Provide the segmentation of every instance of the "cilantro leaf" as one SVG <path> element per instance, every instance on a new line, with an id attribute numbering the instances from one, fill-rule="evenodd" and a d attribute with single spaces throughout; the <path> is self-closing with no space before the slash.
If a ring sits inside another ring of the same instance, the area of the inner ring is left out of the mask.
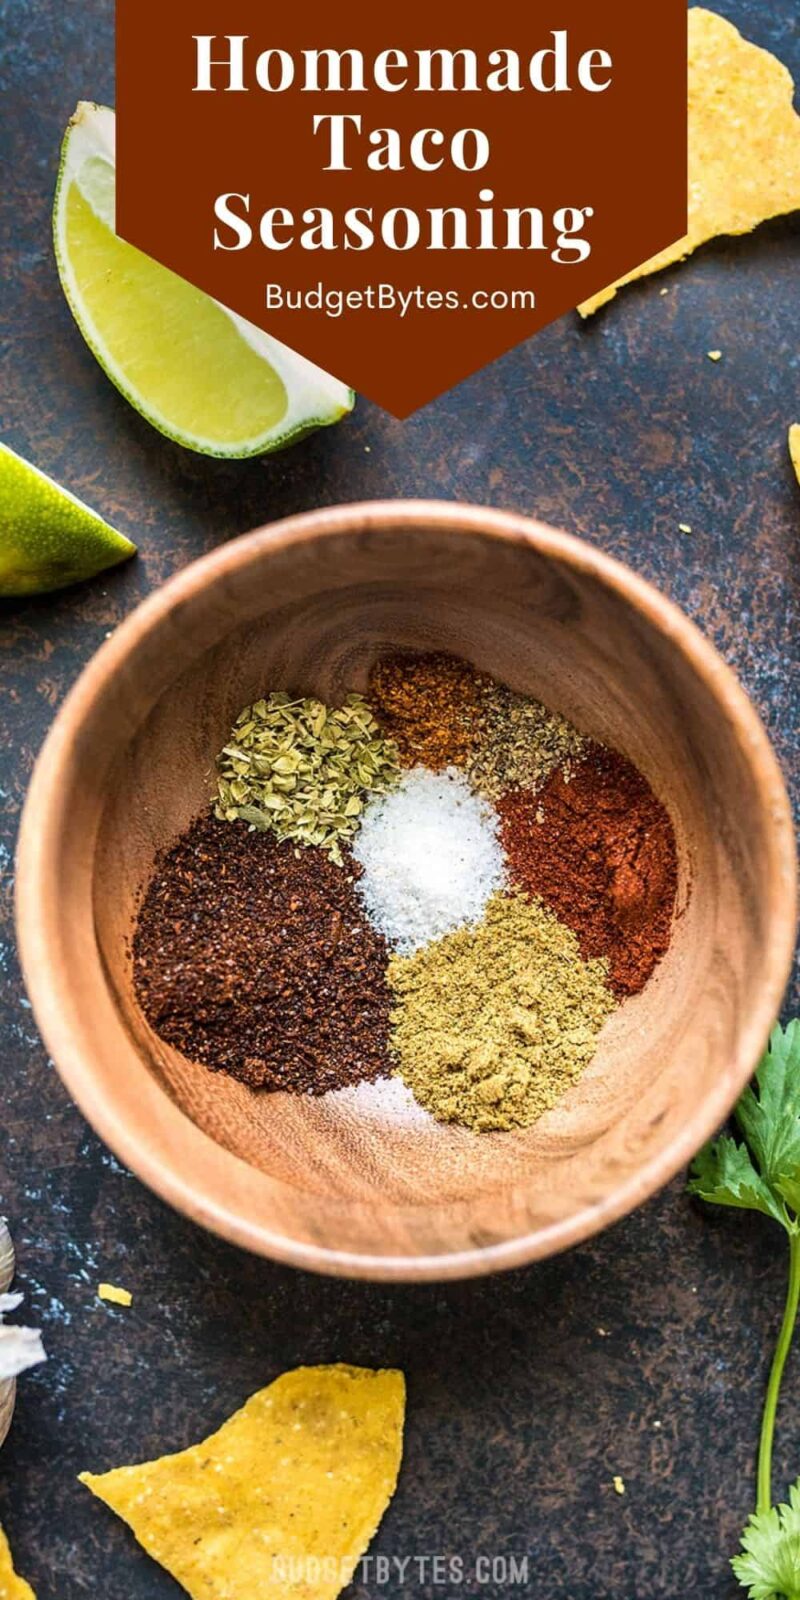
<path id="1" fill-rule="evenodd" d="M 776 1186 L 784 1199 L 795 1213 L 800 1215 L 800 1175 L 793 1177 L 783 1177 L 778 1180 Z"/>
<path id="2" fill-rule="evenodd" d="M 751 1516 L 741 1538 L 742 1553 L 733 1558 L 731 1563 L 739 1583 L 748 1589 L 749 1600 L 800 1600 L 800 1479 L 789 1490 L 789 1502 Z"/>
<path id="3" fill-rule="evenodd" d="M 785 1209 L 787 1205 L 800 1218 L 800 1020 L 793 1019 L 784 1030 L 777 1024 L 757 1069 L 753 1085 L 745 1090 L 737 1105 L 734 1116 L 746 1142 L 743 1146 L 726 1134 L 706 1146 L 692 1162 L 689 1191 L 709 1202 L 760 1211 L 792 1230 L 796 1225 Z"/>
<path id="4" fill-rule="evenodd" d="M 692 1163 L 688 1192 L 710 1203 L 745 1209 L 753 1209 L 773 1218 L 785 1225 L 786 1217 L 780 1198 L 776 1197 L 757 1171 L 745 1146 L 737 1144 L 730 1136 L 724 1134 L 702 1148 Z"/>
<path id="5" fill-rule="evenodd" d="M 704 1147 L 692 1163 L 689 1191 L 709 1202 L 759 1211 L 780 1222 L 788 1234 L 788 1279 L 784 1311 L 771 1365 L 763 1411 L 758 1457 L 756 1508 L 741 1537 L 741 1552 L 731 1560 L 734 1573 L 751 1600 L 800 1600 L 800 1478 L 790 1489 L 788 1503 L 772 1507 L 772 1455 L 776 1416 L 786 1361 L 791 1346 L 800 1307 L 800 1020 L 794 1019 L 785 1030 L 776 1025 L 756 1072 L 754 1082 L 742 1095 L 733 1114 L 746 1143 L 724 1134 Z"/>
<path id="6" fill-rule="evenodd" d="M 773 1030 L 768 1047 L 757 1069 L 754 1086 L 745 1091 L 737 1106 L 735 1116 L 764 1181 L 797 1211 L 796 1201 L 800 1198 L 800 1020 L 794 1019 L 784 1031 L 779 1025 Z"/>

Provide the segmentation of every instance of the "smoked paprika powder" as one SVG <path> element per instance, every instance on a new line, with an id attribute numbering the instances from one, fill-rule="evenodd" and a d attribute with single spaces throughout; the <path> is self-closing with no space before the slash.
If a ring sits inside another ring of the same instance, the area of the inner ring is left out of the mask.
<path id="1" fill-rule="evenodd" d="M 676 841 L 670 817 L 640 772 L 618 752 L 594 744 L 569 775 L 557 769 L 537 792 L 511 788 L 499 801 L 500 831 L 513 883 L 529 894 L 538 895 L 577 936 L 584 959 L 607 958 L 611 989 L 620 998 L 640 992 L 669 945 L 678 881 Z"/>

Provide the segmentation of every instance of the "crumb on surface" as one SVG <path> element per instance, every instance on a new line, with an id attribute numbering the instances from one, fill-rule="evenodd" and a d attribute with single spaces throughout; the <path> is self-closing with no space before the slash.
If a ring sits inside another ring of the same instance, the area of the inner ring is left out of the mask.
<path id="1" fill-rule="evenodd" d="M 106 1283 L 101 1283 L 98 1287 L 98 1296 L 102 1300 L 115 1305 L 127 1307 L 132 1304 L 132 1296 L 131 1292 L 123 1288 Z"/>
<path id="2" fill-rule="evenodd" d="M 623 1496 L 626 1492 L 626 1488 L 624 1480 L 621 1475 L 617 1474 L 613 1476 L 613 1487 L 618 1496 Z"/>

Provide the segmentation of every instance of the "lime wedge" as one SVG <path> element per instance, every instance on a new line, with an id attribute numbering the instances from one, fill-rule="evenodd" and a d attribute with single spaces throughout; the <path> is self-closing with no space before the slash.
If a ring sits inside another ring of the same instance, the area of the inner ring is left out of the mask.
<path id="1" fill-rule="evenodd" d="M 353 408 L 352 390 L 121 239 L 115 233 L 115 114 L 109 108 L 81 102 L 71 120 L 64 140 L 54 208 L 55 249 L 61 283 L 81 332 L 110 379 L 150 423 L 176 442 L 202 453 L 228 458 L 252 456 L 285 447 L 315 428 L 334 423 Z"/>
<path id="2" fill-rule="evenodd" d="M 0 596 L 5 597 L 42 593 L 86 579 L 134 555 L 137 547 L 111 527 L 79 499 L 0 442 Z"/>

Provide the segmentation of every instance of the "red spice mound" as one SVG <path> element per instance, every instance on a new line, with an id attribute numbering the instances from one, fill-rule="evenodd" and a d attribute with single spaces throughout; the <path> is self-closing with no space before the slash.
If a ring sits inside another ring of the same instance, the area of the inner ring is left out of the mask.
<path id="1" fill-rule="evenodd" d="M 527 893 L 536 894 L 577 934 L 584 958 L 607 957 L 612 990 L 620 997 L 640 991 L 669 944 L 677 885 L 677 856 L 674 832 L 668 813 L 637 769 L 619 753 L 596 746 L 566 781 L 558 769 L 537 792 L 510 790 L 500 799 L 501 838 L 507 854 L 512 880 Z"/>
<path id="2" fill-rule="evenodd" d="M 386 980 L 387 946 L 368 922 L 354 886 L 359 870 L 348 854 L 341 869 L 320 848 L 295 846 L 206 814 L 197 819 L 158 862 L 141 907 L 133 940 L 134 984 L 141 1010 L 160 1037 L 191 1059 L 234 1076 L 251 1086 L 317 1094 L 386 1073 L 391 996 Z"/>

